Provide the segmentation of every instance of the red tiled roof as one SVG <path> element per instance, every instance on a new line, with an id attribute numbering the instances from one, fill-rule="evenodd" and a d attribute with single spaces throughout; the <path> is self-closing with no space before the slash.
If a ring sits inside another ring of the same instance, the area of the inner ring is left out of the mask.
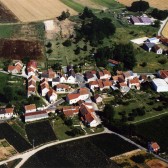
<path id="1" fill-rule="evenodd" d="M 34 88 L 29 88 L 28 86 L 28 92 L 35 92 L 36 90 L 35 86 Z"/>
<path id="2" fill-rule="evenodd" d="M 56 91 L 51 88 L 50 88 L 47 94 L 49 97 L 53 95 L 54 93 L 56 95 L 57 94 Z"/>
<path id="3" fill-rule="evenodd" d="M 168 78 L 168 70 L 160 70 L 160 73 L 159 71 L 161 78 L 166 79 L 164 78 Z"/>
<path id="4" fill-rule="evenodd" d="M 89 83 L 90 87 L 92 85 L 98 85 L 98 82 L 96 81 L 90 81 Z"/>
<path id="5" fill-rule="evenodd" d="M 80 88 L 79 90 L 79 94 L 82 95 L 89 94 L 88 89 L 86 88 Z"/>
<path id="6" fill-rule="evenodd" d="M 116 65 L 120 64 L 120 62 L 115 60 L 109 59 L 108 62 L 112 64 Z"/>
<path id="7" fill-rule="evenodd" d="M 36 109 L 36 105 L 35 104 L 31 104 L 29 105 L 25 105 L 25 110 L 27 111 L 28 110 L 32 110 Z"/>
<path id="8" fill-rule="evenodd" d="M 94 119 L 90 113 L 87 113 L 85 116 L 85 120 L 89 123 L 91 123 Z"/>
<path id="9" fill-rule="evenodd" d="M 123 82 L 118 84 L 121 86 L 119 87 L 127 86 L 127 84 Z"/>
<path id="10" fill-rule="evenodd" d="M 66 116 L 70 116 L 74 115 L 74 114 L 79 112 L 79 106 L 64 106 L 63 108 L 63 112 L 65 115 Z"/>
<path id="11" fill-rule="evenodd" d="M 33 79 L 34 80 L 36 81 L 37 79 L 37 77 L 32 75 L 28 78 L 28 81 Z"/>
<path id="12" fill-rule="evenodd" d="M 77 99 L 80 95 L 79 93 L 74 94 L 76 93 L 73 94 L 72 92 L 72 94 L 68 94 L 67 97 L 69 100 Z"/>
<path id="13" fill-rule="evenodd" d="M 99 79 L 98 81 L 97 79 L 99 87 L 102 88 L 103 88 L 103 84 L 101 79 Z"/>
<path id="14" fill-rule="evenodd" d="M 71 87 L 69 85 L 63 84 L 57 84 L 56 87 L 59 88 L 69 89 Z"/>
<path id="15" fill-rule="evenodd" d="M 28 82 L 28 88 L 30 85 L 34 85 L 32 86 L 36 87 L 36 82 L 32 80 Z"/>
<path id="16" fill-rule="evenodd" d="M 13 71 L 15 68 L 15 66 L 9 65 L 8 67 L 8 71 Z"/>
<path id="17" fill-rule="evenodd" d="M 112 82 L 107 79 L 106 79 L 102 81 L 104 86 L 112 86 Z"/>
<path id="18" fill-rule="evenodd" d="M 5 109 L 6 113 L 13 113 L 14 108 L 7 108 Z"/>
<path id="19" fill-rule="evenodd" d="M 160 146 L 156 143 L 158 142 L 153 142 L 152 141 L 151 146 L 154 150 L 158 149 L 156 150 L 160 149 Z"/>
<path id="20" fill-rule="evenodd" d="M 130 80 L 129 80 L 131 84 L 139 83 L 138 84 L 140 83 L 138 78 L 136 77 L 134 78 Z"/>
<path id="21" fill-rule="evenodd" d="M 37 112 L 25 113 L 24 116 L 31 116 L 43 114 L 47 114 L 47 112 L 45 111 L 35 111 Z"/>
<path id="22" fill-rule="evenodd" d="M 37 62 L 34 60 L 30 60 L 27 65 L 27 69 L 28 68 L 32 66 L 33 68 L 37 68 Z"/>
<path id="23" fill-rule="evenodd" d="M 111 73 L 107 70 L 103 70 L 103 73 L 108 75 L 111 76 Z"/>

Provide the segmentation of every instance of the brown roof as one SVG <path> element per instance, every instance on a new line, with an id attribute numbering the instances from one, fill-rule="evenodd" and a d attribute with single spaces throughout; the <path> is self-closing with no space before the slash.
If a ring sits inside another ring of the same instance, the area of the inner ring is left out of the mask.
<path id="1" fill-rule="evenodd" d="M 140 83 L 138 78 L 136 77 L 128 81 L 132 84 L 138 83 L 139 84 Z"/>
<path id="2" fill-rule="evenodd" d="M 79 94 L 82 95 L 89 94 L 89 92 L 87 88 L 80 88 L 79 90 Z"/>
<path id="3" fill-rule="evenodd" d="M 68 94 L 67 97 L 69 100 L 72 100 L 77 98 L 81 95 L 78 93 L 70 93 L 72 94 Z"/>
<path id="4" fill-rule="evenodd" d="M 112 64 L 116 65 L 120 64 L 120 62 L 115 60 L 109 59 L 108 62 Z"/>
<path id="5" fill-rule="evenodd" d="M 118 84 L 121 86 L 119 87 L 127 86 L 127 84 L 123 82 Z"/>
<path id="6" fill-rule="evenodd" d="M 90 113 L 87 113 L 85 116 L 85 120 L 89 123 L 91 123 L 94 119 Z"/>
<path id="7" fill-rule="evenodd" d="M 57 84 L 56 87 L 59 88 L 69 89 L 71 87 L 69 85 L 63 84 Z"/>
<path id="8" fill-rule="evenodd" d="M 96 74 L 98 72 L 95 70 L 89 71 L 93 74 Z"/>
<path id="9" fill-rule="evenodd" d="M 99 87 L 102 88 L 103 88 L 103 83 L 101 79 L 99 79 L 98 81 L 97 79 Z"/>
<path id="10" fill-rule="evenodd" d="M 160 49 L 161 48 L 157 45 L 156 45 L 154 46 L 153 47 L 154 51 L 156 51 Z"/>
<path id="11" fill-rule="evenodd" d="M 25 105 L 25 110 L 27 111 L 28 110 L 32 110 L 36 109 L 36 105 L 35 104 L 31 104 L 29 105 Z"/>
<path id="12" fill-rule="evenodd" d="M 44 110 L 45 111 L 38 111 L 29 113 L 25 113 L 24 116 L 31 116 L 43 114 L 47 114 L 48 113 Z"/>
<path id="13" fill-rule="evenodd" d="M 53 95 L 54 93 L 56 95 L 57 94 L 56 91 L 51 88 L 50 88 L 47 94 L 49 97 Z"/>
<path id="14" fill-rule="evenodd" d="M 32 75 L 28 78 L 28 81 L 33 79 L 34 80 L 36 81 L 37 79 L 37 77 Z"/>
<path id="15" fill-rule="evenodd" d="M 17 64 L 15 67 L 15 68 L 19 73 L 21 71 L 22 67 L 20 64 Z"/>
<path id="16" fill-rule="evenodd" d="M 63 109 L 63 113 L 66 114 L 64 115 L 68 117 L 74 115 L 74 114 L 79 112 L 79 106 L 64 106 Z"/>
<path id="17" fill-rule="evenodd" d="M 15 68 L 15 66 L 9 65 L 8 67 L 8 71 L 13 71 Z"/>
<path id="18" fill-rule="evenodd" d="M 40 83 L 41 89 L 42 90 L 46 88 L 49 89 L 49 84 L 45 82 L 41 84 Z"/>
<path id="19" fill-rule="evenodd" d="M 36 87 L 36 82 L 32 80 L 28 82 L 28 88 L 30 85 L 34 85 L 32 86 Z"/>
<path id="20" fill-rule="evenodd" d="M 162 79 L 168 78 L 168 70 L 161 70 L 159 71 L 161 78 L 164 78 Z"/>
<path id="21" fill-rule="evenodd" d="M 108 75 L 111 76 L 111 73 L 107 70 L 103 70 L 103 73 Z"/>
<path id="22" fill-rule="evenodd" d="M 112 82 L 107 79 L 106 79 L 104 80 L 103 81 L 103 85 L 106 86 L 112 86 Z"/>
<path id="23" fill-rule="evenodd" d="M 13 113 L 14 108 L 7 108 L 5 109 L 6 113 Z"/>
<path id="24" fill-rule="evenodd" d="M 98 85 L 98 82 L 96 81 L 90 81 L 89 83 L 90 87 L 92 85 Z"/>
<path id="25" fill-rule="evenodd" d="M 152 142 L 151 145 L 152 148 L 155 149 L 160 149 L 160 146 L 156 143 L 158 142 Z"/>
<path id="26" fill-rule="evenodd" d="M 35 92 L 36 90 L 35 86 L 34 88 L 29 88 L 28 86 L 28 92 Z"/>
<path id="27" fill-rule="evenodd" d="M 27 65 L 27 68 L 31 67 L 36 68 L 37 68 L 37 62 L 34 60 L 30 60 Z"/>
<path id="28" fill-rule="evenodd" d="M 123 75 L 123 72 L 121 71 L 116 70 L 118 71 L 116 72 L 118 76 L 119 75 Z"/>
<path id="29" fill-rule="evenodd" d="M 102 97 L 98 94 L 97 93 L 94 97 L 95 100 L 100 97 Z"/>

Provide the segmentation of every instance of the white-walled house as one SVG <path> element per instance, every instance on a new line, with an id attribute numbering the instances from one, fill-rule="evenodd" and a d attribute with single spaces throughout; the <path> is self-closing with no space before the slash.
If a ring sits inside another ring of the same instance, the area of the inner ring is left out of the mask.
<path id="1" fill-rule="evenodd" d="M 51 104 L 52 103 L 56 101 L 58 96 L 57 95 L 56 91 L 50 88 L 50 89 L 47 94 L 48 98 Z"/>
<path id="2" fill-rule="evenodd" d="M 73 104 L 77 103 L 80 99 L 80 94 L 78 93 L 74 94 L 76 93 L 70 93 L 72 94 L 68 94 L 66 98 L 66 100 L 69 104 Z"/>
<path id="3" fill-rule="evenodd" d="M 36 110 L 36 105 L 35 104 L 31 104 L 29 105 L 25 105 L 25 113 L 29 113 L 37 111 Z"/>
<path id="4" fill-rule="evenodd" d="M 15 110 L 12 108 L 0 108 L 0 119 L 8 119 L 12 118 L 13 114 L 14 115 L 13 111 Z"/>

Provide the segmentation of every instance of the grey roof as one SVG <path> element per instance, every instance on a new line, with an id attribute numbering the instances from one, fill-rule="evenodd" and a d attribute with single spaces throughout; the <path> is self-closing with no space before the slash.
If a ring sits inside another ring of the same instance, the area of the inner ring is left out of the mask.
<path id="1" fill-rule="evenodd" d="M 145 46 L 149 48 L 151 48 L 155 46 L 155 43 L 144 43 Z"/>
<path id="2" fill-rule="evenodd" d="M 135 16 L 131 17 L 132 21 L 135 23 L 141 23 L 141 20 L 137 17 L 133 17 Z"/>
<path id="3" fill-rule="evenodd" d="M 92 73 L 90 72 L 86 72 L 86 78 L 89 79 L 94 77 Z"/>
<path id="4" fill-rule="evenodd" d="M 55 82 L 60 82 L 60 78 L 58 76 L 57 78 L 53 78 L 52 81 Z"/>
<path id="5" fill-rule="evenodd" d="M 140 17 L 141 22 L 146 23 L 152 23 L 151 19 L 147 17 Z"/>
<path id="6" fill-rule="evenodd" d="M 85 82 L 83 75 L 79 74 L 76 74 L 76 81 L 79 82 Z"/>
<path id="7" fill-rule="evenodd" d="M 48 78 L 50 76 L 46 73 L 42 73 L 41 76 L 43 78 Z"/>
<path id="8" fill-rule="evenodd" d="M 5 114 L 6 113 L 5 108 L 0 108 L 0 114 Z"/>

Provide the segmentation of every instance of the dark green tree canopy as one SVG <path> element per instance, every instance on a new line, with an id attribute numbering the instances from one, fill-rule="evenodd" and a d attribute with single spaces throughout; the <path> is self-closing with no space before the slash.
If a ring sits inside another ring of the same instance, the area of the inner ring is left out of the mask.
<path id="1" fill-rule="evenodd" d="M 130 9 L 129 7 L 130 10 L 135 12 L 139 12 L 143 11 L 143 12 L 147 10 L 148 8 L 149 10 L 149 3 L 145 1 L 141 0 L 140 1 L 136 1 L 132 3 Z"/>
<path id="2" fill-rule="evenodd" d="M 88 18 L 92 18 L 95 17 L 95 16 L 92 11 L 93 10 L 91 10 L 87 7 L 85 7 L 82 14 L 79 16 L 79 18 L 84 20 L 84 19 Z"/>

